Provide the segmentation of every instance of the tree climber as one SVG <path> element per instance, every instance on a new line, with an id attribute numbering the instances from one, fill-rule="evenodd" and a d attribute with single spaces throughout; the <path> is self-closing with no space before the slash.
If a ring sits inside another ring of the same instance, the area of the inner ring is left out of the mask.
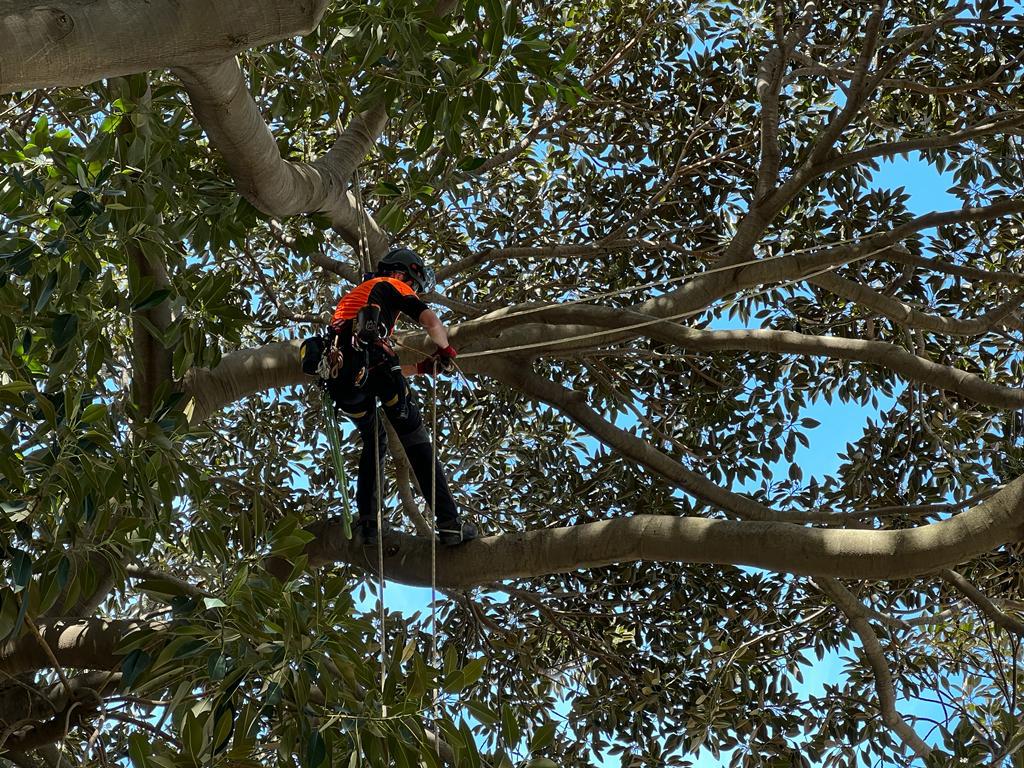
<path id="1" fill-rule="evenodd" d="M 399 438 L 427 503 L 433 491 L 438 535 L 443 545 L 453 546 L 478 538 L 475 525 L 460 518 L 442 468 L 434 456 L 433 449 L 418 408 L 407 384 L 404 375 L 421 374 L 432 375 L 437 370 L 449 372 L 454 368 L 455 349 L 450 345 L 446 327 L 417 295 L 434 287 L 434 274 L 414 251 L 395 247 L 379 260 L 376 273 L 339 299 L 323 346 L 306 342 L 302 349 L 303 370 L 307 373 L 325 372 L 326 388 L 337 409 L 353 420 L 362 440 L 356 492 L 357 519 L 356 532 L 364 545 L 377 544 L 377 481 L 388 448 L 384 425 L 377 413 L 377 399 Z M 400 311 L 420 324 L 438 348 L 432 357 L 417 364 L 402 366 L 389 341 Z"/>

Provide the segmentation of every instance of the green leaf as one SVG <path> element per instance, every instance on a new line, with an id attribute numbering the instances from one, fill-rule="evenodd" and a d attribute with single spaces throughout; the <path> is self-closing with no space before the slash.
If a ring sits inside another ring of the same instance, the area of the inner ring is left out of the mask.
<path id="1" fill-rule="evenodd" d="M 47 115 L 41 115 L 36 122 L 33 130 L 29 137 L 30 142 L 40 148 L 46 148 L 49 144 L 49 129 Z"/>
<path id="2" fill-rule="evenodd" d="M 64 313 L 56 315 L 52 325 L 52 337 L 54 344 L 57 349 L 63 348 L 74 338 L 78 328 L 79 321 L 77 315 L 72 313 Z"/>
<path id="3" fill-rule="evenodd" d="M 552 743 L 556 728 L 556 723 L 550 720 L 540 726 L 534 733 L 530 740 L 529 750 L 533 752 L 546 748 Z"/>
<path id="4" fill-rule="evenodd" d="M 306 768 L 319 768 L 326 760 L 327 754 L 326 745 L 322 735 L 319 731 L 313 731 L 308 741 L 303 766 Z"/>
<path id="5" fill-rule="evenodd" d="M 19 611 L 18 604 L 14 594 L 8 589 L 0 589 L 0 641 L 3 641 L 11 637 L 14 633 L 15 627 L 18 622 Z"/>
<path id="6" fill-rule="evenodd" d="M 219 653 L 210 658 L 208 665 L 208 674 L 211 680 L 216 681 L 222 680 L 225 676 L 227 672 L 227 659 L 223 654 Z"/>
<path id="7" fill-rule="evenodd" d="M 149 739 L 141 733 L 135 732 L 128 735 L 128 749 L 129 757 L 134 768 L 152 768 L 153 762 L 149 760 L 151 753 L 151 747 Z"/>
<path id="8" fill-rule="evenodd" d="M 217 754 L 225 748 L 234 730 L 235 725 L 236 711 L 233 705 L 229 701 L 221 705 L 215 710 L 215 721 L 212 740 L 213 750 L 213 754 Z"/>
<path id="9" fill-rule="evenodd" d="M 172 291 L 166 288 L 162 288 L 153 291 L 143 298 L 132 304 L 131 311 L 143 311 L 154 307 L 160 304 L 170 295 Z"/>
<path id="10" fill-rule="evenodd" d="M 28 585 L 31 579 L 33 567 L 31 557 L 25 552 L 21 550 L 14 550 L 12 556 L 12 563 L 11 582 L 18 590 L 24 590 Z"/>
<path id="11" fill-rule="evenodd" d="M 193 760 L 197 762 L 204 749 L 205 743 L 203 721 L 198 718 L 193 712 L 187 712 L 181 730 L 181 737 L 186 754 L 190 756 Z"/>
<path id="12" fill-rule="evenodd" d="M 35 305 L 35 312 L 40 312 L 48 303 L 57 285 L 59 276 L 56 270 L 49 273 L 38 298 Z"/>
<path id="13" fill-rule="evenodd" d="M 131 688 L 134 683 L 139 677 L 149 666 L 152 660 L 151 656 L 144 650 L 140 648 L 136 648 L 125 656 L 121 666 L 122 674 L 122 682 L 126 687 Z"/>

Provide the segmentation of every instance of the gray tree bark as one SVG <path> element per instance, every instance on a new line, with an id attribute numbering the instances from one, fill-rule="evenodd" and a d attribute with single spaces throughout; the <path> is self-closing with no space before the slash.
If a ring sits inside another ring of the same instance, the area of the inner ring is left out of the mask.
<path id="1" fill-rule="evenodd" d="M 55 86 L 81 85 L 105 78 L 188 64 L 212 64 L 229 58 L 243 50 L 311 32 L 316 27 L 327 4 L 325 0 L 152 0 L 58 0 L 49 3 L 36 0 L 7 0 L 0 18 L 0 93 Z"/>

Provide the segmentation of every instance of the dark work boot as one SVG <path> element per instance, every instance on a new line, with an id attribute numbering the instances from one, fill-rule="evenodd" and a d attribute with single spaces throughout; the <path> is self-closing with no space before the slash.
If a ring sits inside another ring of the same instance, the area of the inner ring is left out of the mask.
<path id="1" fill-rule="evenodd" d="M 378 539 L 377 520 L 374 518 L 358 518 L 355 522 L 353 529 L 354 542 L 368 547 L 377 545 Z M 382 533 L 386 538 L 391 531 L 391 527 L 387 520 L 382 520 Z"/>
<path id="2" fill-rule="evenodd" d="M 470 522 L 462 522 L 457 519 L 449 522 L 438 523 L 437 533 L 440 541 L 445 547 L 454 547 L 478 538 L 478 532 L 475 525 Z"/>

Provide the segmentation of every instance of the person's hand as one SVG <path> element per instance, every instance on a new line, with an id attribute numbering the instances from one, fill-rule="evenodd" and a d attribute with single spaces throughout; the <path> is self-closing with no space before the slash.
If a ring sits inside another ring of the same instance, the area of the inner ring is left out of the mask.
<path id="1" fill-rule="evenodd" d="M 432 357 L 419 361 L 415 366 L 415 372 L 419 375 L 424 375 L 433 376 L 435 372 L 435 360 L 433 356 Z"/>
<path id="2" fill-rule="evenodd" d="M 454 361 L 457 356 L 457 352 L 455 348 L 449 344 L 449 345 L 443 348 L 438 348 L 432 359 L 436 361 L 439 369 L 447 373 L 451 373 L 455 367 Z"/>

